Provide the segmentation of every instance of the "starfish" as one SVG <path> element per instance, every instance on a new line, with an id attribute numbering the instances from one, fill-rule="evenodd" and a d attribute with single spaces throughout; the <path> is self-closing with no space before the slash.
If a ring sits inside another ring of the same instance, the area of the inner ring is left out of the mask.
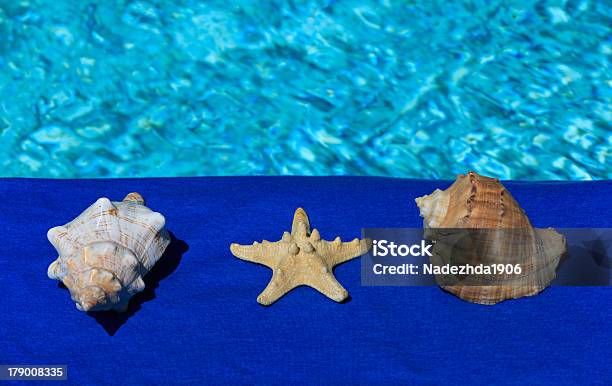
<path id="1" fill-rule="evenodd" d="M 265 265 L 273 270 L 272 278 L 267 286 L 257 299 L 258 303 L 265 305 L 270 305 L 294 288 L 303 285 L 310 286 L 333 300 L 340 302 L 348 298 L 348 293 L 336 279 L 331 271 L 337 265 L 364 254 L 371 248 L 372 243 L 370 239 L 360 240 L 356 238 L 350 242 L 344 242 L 338 237 L 333 241 L 322 240 L 317 229 L 311 231 L 308 217 L 304 209 L 298 208 L 295 212 L 291 232 L 284 232 L 282 239 L 276 242 L 270 242 L 265 240 L 261 243 L 255 242 L 251 245 L 240 245 L 232 242 L 230 249 L 233 255 L 240 259 Z"/>

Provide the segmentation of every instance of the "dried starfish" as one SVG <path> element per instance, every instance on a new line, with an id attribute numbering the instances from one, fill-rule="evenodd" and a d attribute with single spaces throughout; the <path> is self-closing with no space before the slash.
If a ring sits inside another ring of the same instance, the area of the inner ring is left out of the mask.
<path id="1" fill-rule="evenodd" d="M 265 265 L 273 270 L 273 276 L 268 285 L 256 300 L 263 305 L 270 305 L 294 288 L 303 285 L 310 286 L 335 301 L 340 302 L 348 298 L 348 293 L 335 278 L 332 272 L 334 266 L 364 254 L 370 249 L 372 242 L 368 239 L 360 240 L 356 238 L 352 241 L 343 243 L 339 236 L 333 241 L 322 240 L 317 229 L 310 231 L 310 224 L 307 214 L 302 208 L 298 208 L 294 215 L 291 233 L 284 232 L 281 241 L 271 242 L 265 240 L 261 243 L 255 242 L 251 245 L 241 245 L 234 243 L 230 246 L 231 252 L 240 259 Z"/>

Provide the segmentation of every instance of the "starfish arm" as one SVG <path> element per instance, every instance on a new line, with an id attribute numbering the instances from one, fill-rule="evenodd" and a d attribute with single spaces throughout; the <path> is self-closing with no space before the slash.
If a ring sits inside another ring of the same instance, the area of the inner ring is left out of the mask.
<path id="1" fill-rule="evenodd" d="M 265 250 L 264 245 L 257 243 L 252 244 L 254 245 L 242 245 L 233 243 L 230 245 L 230 249 L 233 255 L 240 259 L 261 264 L 268 266 L 271 266 L 272 262 L 271 256 Z"/>
<path id="2" fill-rule="evenodd" d="M 308 216 L 303 208 L 299 208 L 295 211 L 294 218 L 292 224 L 291 234 L 295 236 L 302 236 L 307 237 L 310 232 L 310 224 Z"/>
<path id="3" fill-rule="evenodd" d="M 322 267 L 320 274 L 309 277 L 305 284 L 317 290 L 329 298 L 337 302 L 343 302 L 348 296 L 348 292 L 336 279 L 331 272 L 326 267 Z"/>
<path id="4" fill-rule="evenodd" d="M 361 239 L 356 238 L 350 242 L 341 242 L 339 238 L 332 242 L 321 240 L 319 246 L 317 246 L 317 250 L 321 249 L 322 254 L 327 257 L 331 267 L 342 263 L 362 255 L 368 252 L 372 245 L 371 239 Z"/>
<path id="5" fill-rule="evenodd" d="M 262 293 L 258 296 L 257 300 L 259 304 L 266 305 L 270 305 L 275 302 L 281 297 L 295 287 L 292 283 L 290 279 L 284 272 L 279 269 L 274 271 L 273 276 L 267 286 Z"/>

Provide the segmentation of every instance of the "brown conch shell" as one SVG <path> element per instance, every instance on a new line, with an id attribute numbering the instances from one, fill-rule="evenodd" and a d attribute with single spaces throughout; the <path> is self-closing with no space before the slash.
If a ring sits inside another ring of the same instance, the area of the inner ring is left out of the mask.
<path id="1" fill-rule="evenodd" d="M 437 283 L 447 291 L 467 301 L 482 304 L 494 304 L 504 300 L 534 295 L 543 290 L 555 277 L 559 260 L 566 250 L 565 238 L 553 229 L 535 229 L 517 202 L 498 180 L 470 172 L 466 175 L 459 175 L 456 181 L 445 191 L 437 189 L 430 195 L 417 198 L 416 202 L 424 219 L 425 237 L 434 241 L 432 264 L 470 265 L 508 266 L 508 270 L 500 274 L 476 275 L 436 275 Z M 520 266 L 520 273 L 509 270 L 516 265 Z"/>

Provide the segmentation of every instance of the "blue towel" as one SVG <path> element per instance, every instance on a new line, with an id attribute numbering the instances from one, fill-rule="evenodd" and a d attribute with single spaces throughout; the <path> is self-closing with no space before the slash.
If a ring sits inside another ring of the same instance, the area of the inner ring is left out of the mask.
<path id="1" fill-rule="evenodd" d="M 612 293 L 609 288 L 551 287 L 536 296 L 488 306 L 467 303 L 435 287 L 360 287 L 360 263 L 358 258 L 335 268 L 336 277 L 350 293 L 351 300 L 339 305 L 309 287 L 297 288 L 268 308 L 255 301 L 272 276 L 268 268 L 236 259 L 229 253 L 230 242 L 247 243 L 277 239 L 290 227 L 294 210 L 301 205 L 307 210 L 312 224 L 325 239 L 358 237 L 362 227 L 418 227 L 422 224 L 414 198 L 448 186 L 449 182 L 363 177 L 212 177 L 202 178 L 87 180 L 0 179 L 0 364 L 68 364 L 68 382 L 79 384 L 262 383 L 337 383 L 368 384 L 421 383 L 542 384 L 608 381 L 612 378 Z M 127 315 L 105 313 L 93 316 L 77 311 L 66 289 L 46 277 L 47 266 L 57 257 L 45 234 L 49 228 L 67 223 L 102 195 L 118 201 L 132 190 L 142 193 L 151 208 L 164 214 L 174 238 L 166 254 L 145 279 L 147 290 L 133 298 Z M 591 182 L 504 183 L 537 227 L 611 227 L 612 181 Z"/>

